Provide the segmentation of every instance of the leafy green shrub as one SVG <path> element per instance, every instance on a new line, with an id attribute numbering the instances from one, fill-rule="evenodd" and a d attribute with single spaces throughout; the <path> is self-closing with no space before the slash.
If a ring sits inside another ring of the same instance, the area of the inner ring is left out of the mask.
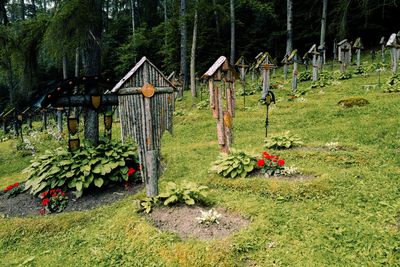
<path id="1" fill-rule="evenodd" d="M 387 93 L 400 92 L 400 74 L 393 74 L 387 81 L 385 85 L 384 86 L 384 92 Z"/>
<path id="2" fill-rule="evenodd" d="M 346 80 L 352 78 L 352 72 L 350 71 L 346 71 L 342 73 L 340 73 L 338 74 L 337 79 L 340 80 Z"/>
<path id="3" fill-rule="evenodd" d="M 293 147 L 302 145 L 303 143 L 298 135 L 292 134 L 289 133 L 291 132 L 287 132 L 282 135 L 279 135 L 275 136 L 265 139 L 264 144 L 264 148 L 273 149 L 287 149 Z"/>
<path id="4" fill-rule="evenodd" d="M 209 106 L 209 100 L 203 100 L 196 104 L 197 109 L 201 109 L 205 108 Z"/>
<path id="5" fill-rule="evenodd" d="M 177 183 L 169 182 L 166 187 L 165 191 L 155 197 L 146 197 L 137 201 L 138 206 L 138 210 L 143 212 L 150 213 L 155 206 L 162 204 L 165 206 L 169 206 L 178 204 L 189 205 L 193 205 L 197 202 L 204 202 L 206 195 L 205 190 L 209 188 L 205 186 L 198 186 L 197 184 L 189 182 L 185 182 L 181 185 L 175 184 Z"/>
<path id="6" fill-rule="evenodd" d="M 214 162 L 213 167 L 212 165 L 211 170 L 222 176 L 226 178 L 235 178 L 239 177 L 244 178 L 251 172 L 253 171 L 256 163 L 256 157 L 249 155 L 242 151 L 232 150 L 230 154 L 222 153 L 219 156 L 218 160 Z"/>
<path id="7" fill-rule="evenodd" d="M 60 187 L 66 189 L 76 190 L 77 197 L 82 196 L 83 190 L 95 186 L 99 188 L 113 182 L 119 182 L 126 181 L 130 178 L 136 178 L 138 171 L 128 176 L 129 167 L 137 168 L 138 161 L 137 158 L 137 151 L 136 147 L 128 144 L 124 145 L 113 141 L 108 141 L 95 147 L 82 147 L 72 153 L 63 148 L 59 148 L 54 151 L 47 151 L 42 155 L 31 161 L 31 165 L 23 171 L 29 173 L 25 189 L 29 189 L 31 194 L 35 195 L 41 192 L 50 190 L 56 187 Z M 126 161 L 128 160 L 133 161 L 137 166 L 127 166 Z"/>
<path id="8" fill-rule="evenodd" d="M 22 139 L 24 140 L 18 139 L 15 148 L 17 150 L 17 154 L 22 157 L 30 156 L 35 155 L 36 151 L 36 149 L 35 147 L 29 139 L 25 138 Z"/>
<path id="9" fill-rule="evenodd" d="M 311 77 L 311 72 L 307 70 L 308 71 L 300 72 L 300 73 L 298 77 L 298 80 L 301 81 L 307 81 L 311 80 L 312 76 Z"/>
<path id="10" fill-rule="evenodd" d="M 194 205 L 196 201 L 201 201 L 206 197 L 204 190 L 208 188 L 205 186 L 198 186 L 197 184 L 189 182 L 178 185 L 172 182 L 168 182 L 165 191 L 159 195 L 159 199 L 162 201 L 165 206 L 169 205 L 180 204 Z"/>
<path id="11" fill-rule="evenodd" d="M 355 68 L 357 69 L 354 70 L 354 74 L 359 75 L 367 74 L 367 71 L 365 67 L 361 65 Z"/>
<path id="12" fill-rule="evenodd" d="M 328 85 L 331 85 L 333 80 L 334 80 L 334 77 L 332 73 L 328 71 L 324 70 L 320 72 L 318 76 L 318 80 L 312 83 L 311 88 L 322 87 L 324 87 Z"/>

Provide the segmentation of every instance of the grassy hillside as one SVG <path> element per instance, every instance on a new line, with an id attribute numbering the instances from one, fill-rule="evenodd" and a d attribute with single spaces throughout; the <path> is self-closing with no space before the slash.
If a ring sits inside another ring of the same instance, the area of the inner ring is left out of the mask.
<path id="1" fill-rule="evenodd" d="M 317 88 L 293 101 L 289 101 L 289 84 L 275 90 L 278 102 L 271 108 L 269 133 L 274 134 L 289 131 L 300 136 L 305 144 L 303 148 L 280 151 L 271 151 L 285 159 L 287 165 L 297 167 L 304 173 L 315 178 L 304 181 L 287 181 L 261 178 L 225 179 L 209 172 L 210 166 L 219 154 L 216 138 L 216 123 L 208 108 L 198 109 L 187 93 L 183 102 L 177 102 L 177 115 L 174 120 L 174 135 L 165 134 L 162 144 L 162 154 L 165 170 L 160 182 L 162 187 L 168 181 L 193 181 L 210 187 L 210 200 L 218 206 L 239 213 L 252 221 L 247 228 L 225 239 L 213 241 L 183 240 L 174 234 L 160 231 L 135 212 L 133 200 L 137 195 L 91 211 L 67 213 L 29 218 L 0 218 L 0 257 L 2 266 L 15 266 L 21 264 L 36 266 L 114 266 L 118 265 L 135 266 L 357 266 L 400 265 L 400 235 L 399 231 L 400 191 L 400 94 L 384 94 L 378 88 L 368 90 L 361 85 L 377 83 L 377 75 L 366 77 L 356 77 L 322 88 Z M 243 108 L 243 99 L 237 96 L 237 113 L 234 122 L 234 147 L 252 153 L 263 152 L 265 107 L 258 104 L 259 94 L 246 97 L 247 110 Z M 25 178 L 20 172 L 29 163 L 29 158 L 16 157 L 13 148 L 13 140 L 0 143 L 0 187 Z M 344 108 L 336 104 L 339 100 L 350 97 L 363 97 L 371 103 L 365 107 Z M 330 142 L 337 142 L 350 149 L 334 151 L 319 148 Z M 54 140 L 40 144 L 44 148 L 54 146 Z M 300 88 L 309 88 L 310 82 L 300 84 Z M 113 135 L 118 137 L 118 128 Z"/>

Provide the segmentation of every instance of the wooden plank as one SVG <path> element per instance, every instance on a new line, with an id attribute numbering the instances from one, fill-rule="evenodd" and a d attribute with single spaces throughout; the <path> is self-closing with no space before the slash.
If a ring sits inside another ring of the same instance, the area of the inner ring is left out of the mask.
<path id="1" fill-rule="evenodd" d="M 145 159 L 147 172 L 146 187 L 146 193 L 147 197 L 154 197 L 158 195 L 158 163 L 158 155 L 157 150 L 150 150 L 145 152 Z"/>

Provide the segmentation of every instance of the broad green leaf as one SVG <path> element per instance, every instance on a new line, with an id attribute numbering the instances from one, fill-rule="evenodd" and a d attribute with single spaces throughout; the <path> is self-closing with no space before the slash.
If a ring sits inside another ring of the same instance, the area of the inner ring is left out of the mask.
<path id="1" fill-rule="evenodd" d="M 99 187 L 99 188 L 103 185 L 104 181 L 102 178 L 95 178 L 94 181 L 95 186 Z"/>
<path id="2" fill-rule="evenodd" d="M 76 188 L 78 191 L 82 191 L 83 184 L 82 181 L 77 181 L 76 184 Z"/>

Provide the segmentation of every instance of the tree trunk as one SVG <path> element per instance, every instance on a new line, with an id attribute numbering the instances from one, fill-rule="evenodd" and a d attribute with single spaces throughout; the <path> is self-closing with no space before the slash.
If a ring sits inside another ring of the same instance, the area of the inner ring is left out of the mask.
<path id="1" fill-rule="evenodd" d="M 286 54 L 289 56 L 292 50 L 293 44 L 293 4 L 292 0 L 287 0 L 287 37 Z"/>
<path id="2" fill-rule="evenodd" d="M 7 12 L 5 7 L 6 3 L 6 0 L 0 0 L 0 24 L 7 25 L 9 22 L 7 15 Z"/>
<path id="3" fill-rule="evenodd" d="M 235 7 L 234 0 L 230 0 L 230 22 L 231 38 L 230 57 L 230 64 L 233 66 L 235 63 Z"/>
<path id="4" fill-rule="evenodd" d="M 31 0 L 32 9 L 32 13 L 35 18 L 36 15 L 36 5 L 35 0 Z"/>
<path id="5" fill-rule="evenodd" d="M 43 7 L 43 11 L 46 12 L 47 10 L 47 4 L 46 0 L 42 0 Z"/>
<path id="6" fill-rule="evenodd" d="M 347 24 L 348 10 L 350 5 L 352 1 L 353 0 L 348 0 L 346 4 L 343 7 L 343 12 L 340 24 L 339 33 L 340 39 L 344 39 L 346 37 L 347 33 Z"/>
<path id="7" fill-rule="evenodd" d="M 192 97 L 196 97 L 197 96 L 196 89 L 195 70 L 196 51 L 197 37 L 198 17 L 198 13 L 197 6 L 195 8 L 194 22 L 193 31 L 192 45 L 191 50 L 190 75 L 190 81 L 191 81 L 190 85 Z M 196 3 L 197 4 L 197 0 Z"/>
<path id="8" fill-rule="evenodd" d="M 25 5 L 24 0 L 20 0 L 20 19 L 24 20 L 25 18 Z"/>
<path id="9" fill-rule="evenodd" d="M 91 14 L 87 15 L 93 17 L 93 24 L 89 28 L 84 45 L 83 54 L 82 54 L 84 66 L 84 74 L 88 76 L 100 75 L 101 57 L 100 42 L 102 27 L 102 0 L 88 0 L 90 6 Z M 98 145 L 99 135 L 99 124 L 98 115 L 95 109 L 89 106 L 84 108 L 85 109 L 84 116 L 84 131 L 85 139 L 94 145 Z M 90 94 L 92 95 L 102 93 L 95 87 L 87 88 L 86 94 Z"/>
<path id="10" fill-rule="evenodd" d="M 213 0 L 214 15 L 215 21 L 216 30 L 217 38 L 217 42 L 221 41 L 220 40 L 220 33 L 219 20 L 218 13 L 216 9 L 216 2 L 217 1 Z"/>
<path id="11" fill-rule="evenodd" d="M 178 98 L 182 98 L 183 96 L 183 90 L 188 87 L 187 63 L 187 59 L 186 55 L 187 51 L 187 34 L 186 13 L 186 0 L 180 0 L 180 9 L 181 27 L 180 32 L 181 38 L 180 43 L 181 41 L 180 47 L 181 45 L 180 54 L 180 75 L 183 81 L 183 85 L 180 89 L 178 93 Z"/>
<path id="12" fill-rule="evenodd" d="M 168 44 L 167 38 L 168 36 L 167 25 L 168 20 L 167 9 L 167 0 L 164 0 L 164 28 L 164 32 L 165 36 L 164 37 L 164 42 L 166 48 Z"/>
<path id="13" fill-rule="evenodd" d="M 320 47 L 323 48 L 323 62 L 325 65 L 325 53 L 326 49 L 325 45 L 326 29 L 327 12 L 327 8 L 328 0 L 323 0 L 323 7 L 321 21 L 321 26 L 320 43 Z"/>
<path id="14" fill-rule="evenodd" d="M 132 29 L 132 33 L 133 43 L 135 46 L 135 5 L 134 0 L 130 0 L 131 19 Z"/>

